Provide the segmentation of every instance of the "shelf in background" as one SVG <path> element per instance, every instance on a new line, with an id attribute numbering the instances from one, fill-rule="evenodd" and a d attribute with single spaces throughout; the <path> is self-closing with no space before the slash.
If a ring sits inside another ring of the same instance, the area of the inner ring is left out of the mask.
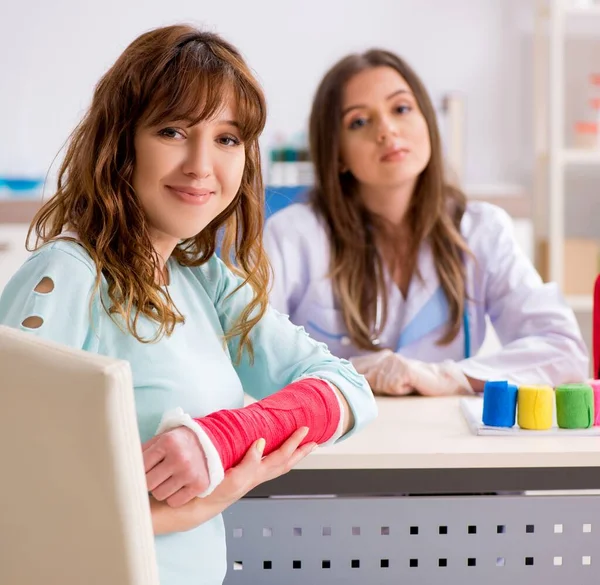
<path id="1" fill-rule="evenodd" d="M 598 37 L 598 33 L 600 26 L 600 5 L 596 4 L 588 7 L 566 7 L 563 9 L 564 31 L 565 38 L 595 39 Z"/>
<path id="2" fill-rule="evenodd" d="M 565 164 L 578 165 L 589 165 L 600 164 L 600 148 L 596 149 L 564 149 L 563 154 Z"/>
<path id="3" fill-rule="evenodd" d="M 569 295 L 565 297 L 569 306 L 576 312 L 591 312 L 593 308 L 593 299 L 592 295 Z"/>
<path id="4" fill-rule="evenodd" d="M 29 198 L 16 199 L 0 199 L 0 224 L 9 223 L 30 223 L 36 213 L 40 207 L 42 202 L 41 198 L 37 199 Z"/>
<path id="5" fill-rule="evenodd" d="M 600 3 L 595 5 L 586 7 L 582 6 L 567 6 L 564 10 L 566 15 L 581 16 L 600 16 Z"/>

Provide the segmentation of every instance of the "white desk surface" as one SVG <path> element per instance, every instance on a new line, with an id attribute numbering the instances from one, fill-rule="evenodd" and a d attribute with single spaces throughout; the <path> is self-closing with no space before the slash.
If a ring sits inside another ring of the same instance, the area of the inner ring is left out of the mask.
<path id="1" fill-rule="evenodd" d="M 471 433 L 460 411 L 458 397 L 442 398 L 401 397 L 397 398 L 378 398 L 379 417 L 359 433 L 349 439 L 331 447 L 318 449 L 297 465 L 296 469 L 413 469 L 537 467 L 581 467 L 600 466 L 600 437 L 562 437 L 556 436 L 528 437 L 512 436 L 500 437 L 476 436 Z"/>

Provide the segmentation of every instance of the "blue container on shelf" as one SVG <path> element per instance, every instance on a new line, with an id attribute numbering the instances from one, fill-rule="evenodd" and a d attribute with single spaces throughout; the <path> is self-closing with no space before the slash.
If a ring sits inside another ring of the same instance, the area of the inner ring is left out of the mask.
<path id="1" fill-rule="evenodd" d="M 5 176 L 0 178 L 0 189 L 10 198 L 38 197 L 44 182 L 44 178 L 28 177 L 17 177 Z"/>
<path id="2" fill-rule="evenodd" d="M 265 189 L 265 206 L 266 210 L 265 217 L 267 218 L 282 209 L 293 203 L 306 201 L 308 192 L 311 187 L 298 185 L 299 186 L 267 186 Z"/>

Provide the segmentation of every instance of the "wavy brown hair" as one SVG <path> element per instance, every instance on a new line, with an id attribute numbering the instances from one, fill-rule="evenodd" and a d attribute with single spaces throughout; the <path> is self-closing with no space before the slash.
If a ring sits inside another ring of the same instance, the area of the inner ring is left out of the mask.
<path id="1" fill-rule="evenodd" d="M 155 341 L 172 333 L 177 323 L 185 321 L 167 292 L 155 279 L 160 260 L 151 243 L 148 222 L 132 186 L 132 179 L 135 163 L 134 137 L 137 127 L 184 119 L 195 123 L 209 118 L 220 109 L 226 96 L 234 96 L 241 136 L 245 150 L 245 166 L 239 190 L 231 204 L 199 234 L 180 243 L 172 254 L 181 265 L 195 267 L 207 262 L 216 251 L 219 236 L 223 261 L 253 289 L 254 297 L 226 334 L 227 339 L 240 336 L 238 360 L 245 346 L 253 355 L 249 335 L 252 328 L 263 316 L 267 305 L 269 266 L 262 245 L 264 197 L 258 139 L 266 121 L 266 106 L 263 92 L 238 51 L 217 35 L 183 25 L 155 29 L 142 35 L 130 44 L 96 86 L 90 108 L 71 136 L 58 177 L 57 192 L 38 212 L 29 231 L 28 241 L 34 230 L 37 236 L 34 250 L 68 230 L 76 232 L 78 242 L 87 250 L 97 266 L 96 290 L 104 276 L 108 285 L 109 306 L 103 306 L 109 314 L 120 316 L 130 333 L 143 342 Z M 156 335 L 151 339 L 143 339 L 138 332 L 138 318 L 143 315 L 157 323 Z"/>
<path id="2" fill-rule="evenodd" d="M 384 50 L 374 49 L 361 54 L 352 54 L 339 61 L 326 73 L 315 94 L 310 117 L 309 135 L 311 155 L 315 168 L 315 186 L 310 195 L 311 205 L 324 220 L 328 229 L 331 251 L 330 273 L 346 326 L 353 343 L 361 349 L 372 350 L 383 349 L 372 341 L 380 335 L 387 319 L 388 301 L 384 279 L 383 260 L 375 245 L 375 234 L 385 221 L 370 214 L 359 196 L 357 181 L 350 172 L 340 172 L 340 142 L 343 92 L 348 81 L 359 72 L 376 67 L 389 67 L 397 71 L 408 84 L 427 123 L 431 148 L 430 160 L 418 179 L 407 210 L 407 223 L 411 229 L 409 245 L 402 262 L 403 268 L 411 274 L 415 271 L 420 244 L 425 240 L 430 242 L 438 275 L 449 305 L 450 322 L 439 343 L 448 345 L 458 334 L 461 327 L 466 293 L 464 255 L 470 253 L 460 233 L 460 222 L 466 207 L 465 195 L 446 181 L 439 133 L 434 108 L 423 83 L 406 62 L 394 54 Z M 377 297 L 381 300 L 381 321 L 377 329 Z"/>

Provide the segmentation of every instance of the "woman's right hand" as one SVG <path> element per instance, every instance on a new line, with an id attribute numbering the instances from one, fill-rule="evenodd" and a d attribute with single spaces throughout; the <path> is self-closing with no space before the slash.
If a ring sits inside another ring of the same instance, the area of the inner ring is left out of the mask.
<path id="1" fill-rule="evenodd" d="M 197 498 L 178 508 L 172 508 L 165 502 L 159 502 L 151 497 L 150 501 L 155 535 L 191 530 L 220 513 L 238 500 L 256 486 L 286 473 L 305 457 L 316 447 L 316 443 L 308 443 L 300 447 L 302 441 L 308 432 L 308 428 L 304 427 L 294 433 L 275 451 L 263 458 L 264 440 L 260 439 L 253 444 L 239 464 L 226 472 L 224 480 L 208 497 Z"/>

